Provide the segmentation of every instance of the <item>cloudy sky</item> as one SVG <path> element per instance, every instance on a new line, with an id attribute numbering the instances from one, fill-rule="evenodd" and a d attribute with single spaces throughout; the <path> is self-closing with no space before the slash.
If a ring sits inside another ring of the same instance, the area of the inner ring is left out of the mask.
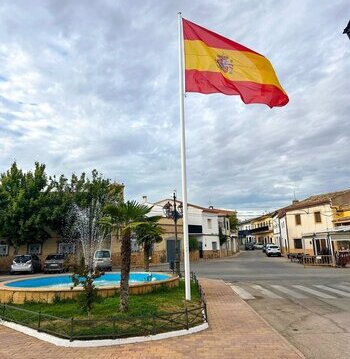
<path id="1" fill-rule="evenodd" d="M 290 98 L 290 103 L 286 107 L 270 109 L 263 105 L 244 105 L 237 96 L 188 94 L 186 100 L 188 171 L 188 197 L 190 202 L 245 211 L 260 212 L 284 206 L 292 200 L 294 191 L 297 198 L 350 187 L 350 42 L 342 32 L 350 17 L 348 1 L 265 0 L 235 1 L 194 1 L 40 0 L 2 0 L 0 4 L 0 171 L 5 171 L 15 159 L 25 170 L 32 168 L 34 161 L 45 162 L 49 174 L 70 174 L 97 169 L 107 177 L 126 184 L 126 198 L 137 199 L 146 194 L 153 201 L 169 196 L 174 188 L 181 192 L 179 155 L 177 13 L 180 9 L 184 17 L 249 47 L 269 58 Z"/>

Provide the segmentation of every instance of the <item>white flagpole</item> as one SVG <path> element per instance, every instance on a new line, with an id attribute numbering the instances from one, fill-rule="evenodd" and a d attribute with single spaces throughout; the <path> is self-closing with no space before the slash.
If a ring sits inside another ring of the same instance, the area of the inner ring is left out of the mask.
<path id="1" fill-rule="evenodd" d="M 189 248 L 188 227 L 188 218 L 187 195 L 186 163 L 185 131 L 184 110 L 184 99 L 185 95 L 184 82 L 184 54 L 183 35 L 183 31 L 182 16 L 180 11 L 178 14 L 179 42 L 179 77 L 180 119 L 181 143 L 181 159 L 182 181 L 182 191 L 183 213 L 183 235 L 184 259 L 185 281 L 185 296 L 187 301 L 191 301 L 190 273 Z"/>

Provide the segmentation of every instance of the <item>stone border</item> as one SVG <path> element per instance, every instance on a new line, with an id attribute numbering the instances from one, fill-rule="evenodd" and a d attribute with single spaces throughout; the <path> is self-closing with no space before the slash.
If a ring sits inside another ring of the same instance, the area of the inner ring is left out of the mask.
<path id="1" fill-rule="evenodd" d="M 23 278 L 20 279 L 7 281 L 0 283 L 0 302 L 5 304 L 10 302 L 16 304 L 22 304 L 26 301 L 32 301 L 46 303 L 52 303 L 56 297 L 63 299 L 75 299 L 84 288 L 72 288 L 74 289 L 66 288 L 29 288 L 7 287 L 6 284 L 23 280 Z M 170 273 L 165 273 L 171 275 L 171 277 L 163 280 L 143 283 L 130 284 L 129 294 L 143 294 L 151 292 L 155 289 L 163 285 L 170 287 L 178 286 L 179 282 L 179 277 Z M 120 286 L 115 285 L 113 286 L 109 286 L 97 287 L 98 292 L 101 297 L 109 297 L 114 295 L 120 290 Z M 43 276 L 36 276 L 34 277 L 30 277 L 30 279 L 39 278 Z M 158 272 L 152 272 L 155 274 L 165 274 Z"/>
<path id="2" fill-rule="evenodd" d="M 0 320 L 0 324 L 4 326 L 38 339 L 52 344 L 61 347 L 82 348 L 93 347 L 112 346 L 146 342 L 159 340 L 192 334 L 208 329 L 209 327 L 208 323 L 206 322 L 197 326 L 186 329 L 147 336 L 133 337 L 121 339 L 111 339 L 91 340 L 87 341 L 77 340 L 72 341 L 56 337 L 52 335 L 37 331 L 33 329 L 14 323 Z"/>

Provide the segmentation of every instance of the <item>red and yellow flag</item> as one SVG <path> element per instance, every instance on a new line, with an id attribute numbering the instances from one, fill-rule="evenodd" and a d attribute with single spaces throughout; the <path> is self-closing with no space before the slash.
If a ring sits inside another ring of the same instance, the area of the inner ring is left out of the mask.
<path id="1" fill-rule="evenodd" d="M 279 82 L 274 70 L 269 60 L 260 54 L 244 46 L 232 41 L 187 20 L 183 19 L 184 46 L 185 60 L 185 76 L 186 92 L 197 92 L 205 94 L 216 93 L 222 93 L 228 95 L 240 95 L 243 102 L 247 104 L 254 103 L 263 103 L 270 107 L 283 106 L 287 104 L 289 99 Z"/>

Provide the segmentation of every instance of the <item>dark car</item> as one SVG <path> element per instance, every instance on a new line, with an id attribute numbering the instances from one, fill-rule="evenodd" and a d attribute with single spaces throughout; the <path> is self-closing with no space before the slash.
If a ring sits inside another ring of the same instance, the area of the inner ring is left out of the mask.
<path id="1" fill-rule="evenodd" d="M 41 264 L 40 260 L 38 256 L 34 254 L 29 254 L 25 255 L 16 255 L 14 258 L 10 268 L 10 273 L 12 274 L 22 272 L 27 272 L 32 273 L 41 271 Z"/>
<path id="2" fill-rule="evenodd" d="M 245 250 L 255 250 L 254 243 L 250 242 L 247 242 L 245 245 Z"/>
<path id="3" fill-rule="evenodd" d="M 43 268 L 44 273 L 53 272 L 62 272 L 66 271 L 65 263 L 66 259 L 66 256 L 62 254 L 51 254 L 46 257 Z"/>

